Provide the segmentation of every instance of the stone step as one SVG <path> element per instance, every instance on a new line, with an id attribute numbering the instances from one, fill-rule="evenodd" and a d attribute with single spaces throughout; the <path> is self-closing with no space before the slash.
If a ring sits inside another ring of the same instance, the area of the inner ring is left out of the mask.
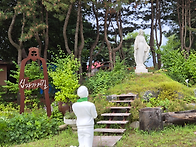
<path id="1" fill-rule="evenodd" d="M 98 128 L 94 130 L 94 132 L 98 132 L 107 133 L 123 133 L 127 130 L 125 129 L 117 129 L 103 128 Z"/>
<path id="2" fill-rule="evenodd" d="M 101 114 L 101 116 L 123 116 L 121 117 L 126 116 L 130 116 L 132 114 L 130 113 L 103 113 L 105 114 Z"/>
<path id="3" fill-rule="evenodd" d="M 97 124 L 118 124 L 122 125 L 123 123 L 123 125 L 128 123 L 129 121 L 124 120 L 122 121 L 116 121 L 110 120 L 112 121 L 108 120 L 110 121 L 98 121 Z"/>
<path id="4" fill-rule="evenodd" d="M 130 103 L 134 101 L 135 100 L 113 100 L 108 102 L 117 103 Z"/>
<path id="5" fill-rule="evenodd" d="M 121 136 L 94 136 L 93 145 L 93 147 L 114 147 L 117 142 L 123 137 Z"/>
<path id="6" fill-rule="evenodd" d="M 130 109 L 132 107 L 128 106 L 126 107 L 110 107 L 110 109 L 118 109 L 116 110 L 123 109 L 121 110 L 126 109 Z"/>
<path id="7" fill-rule="evenodd" d="M 130 99 L 134 100 L 137 96 L 137 94 L 129 93 L 127 94 L 116 95 L 116 97 L 118 97 L 120 99 Z"/>

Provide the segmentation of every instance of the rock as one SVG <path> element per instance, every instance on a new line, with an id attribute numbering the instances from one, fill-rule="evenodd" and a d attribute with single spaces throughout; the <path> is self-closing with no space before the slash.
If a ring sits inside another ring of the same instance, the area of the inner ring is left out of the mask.
<path id="1" fill-rule="evenodd" d="M 117 100 L 117 95 L 110 95 L 106 97 L 108 101 Z"/>
<path id="2" fill-rule="evenodd" d="M 139 128 L 139 121 L 135 121 L 131 123 L 130 126 L 132 128 Z"/>
<path id="3" fill-rule="evenodd" d="M 64 124 L 59 126 L 59 130 L 65 130 L 67 128 L 67 124 Z"/>
<path id="4" fill-rule="evenodd" d="M 159 93 L 160 92 L 156 92 L 148 90 L 149 91 L 144 92 L 143 96 L 141 97 L 148 102 L 149 102 L 149 99 L 154 97 L 157 98 Z"/>

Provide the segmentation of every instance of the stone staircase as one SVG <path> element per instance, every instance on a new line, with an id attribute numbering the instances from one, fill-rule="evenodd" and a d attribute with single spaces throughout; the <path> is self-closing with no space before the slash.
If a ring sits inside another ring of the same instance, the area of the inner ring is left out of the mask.
<path id="1" fill-rule="evenodd" d="M 131 107 L 131 104 L 137 96 L 136 94 L 128 93 L 130 94 L 114 95 L 112 96 L 117 98 L 114 100 L 115 99 L 110 100 L 110 102 L 115 103 L 116 106 L 114 107 L 110 107 L 110 113 L 105 113 L 100 115 L 104 117 L 104 120 L 98 121 L 97 124 L 104 125 L 107 127 L 103 128 L 97 128 L 93 131 L 96 132 L 103 134 L 103 136 L 95 136 L 94 139 L 93 147 L 107 146 L 111 147 L 115 145 L 117 141 L 121 140 L 122 134 L 126 131 L 125 126 L 129 124 L 129 118 L 131 114 L 129 111 Z M 106 133 L 109 136 L 105 136 Z M 115 128 L 111 127 L 114 126 L 115 126 Z M 117 125 L 117 129 L 116 127 Z M 115 137 L 114 135 L 115 133 Z"/>

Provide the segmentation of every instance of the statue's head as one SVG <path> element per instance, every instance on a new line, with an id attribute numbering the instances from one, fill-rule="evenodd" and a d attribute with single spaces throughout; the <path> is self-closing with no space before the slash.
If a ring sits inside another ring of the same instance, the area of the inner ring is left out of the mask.
<path id="1" fill-rule="evenodd" d="M 140 28 L 138 36 L 139 35 L 143 35 L 143 30 L 141 29 Z"/>
<path id="2" fill-rule="evenodd" d="M 31 60 L 36 61 L 38 59 L 39 55 L 38 48 L 34 47 L 30 47 L 32 48 L 29 48 L 29 51 L 28 58 L 29 56 Z"/>
<path id="3" fill-rule="evenodd" d="M 77 95 L 81 98 L 88 97 L 89 93 L 87 87 L 85 86 L 80 86 L 77 91 Z"/>

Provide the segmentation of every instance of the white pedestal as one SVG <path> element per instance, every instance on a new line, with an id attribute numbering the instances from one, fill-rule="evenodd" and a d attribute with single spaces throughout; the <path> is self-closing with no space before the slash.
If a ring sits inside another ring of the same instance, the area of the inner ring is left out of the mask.
<path id="1" fill-rule="evenodd" d="M 148 68 L 147 70 L 145 66 L 136 66 L 135 74 L 136 73 L 148 73 Z"/>

